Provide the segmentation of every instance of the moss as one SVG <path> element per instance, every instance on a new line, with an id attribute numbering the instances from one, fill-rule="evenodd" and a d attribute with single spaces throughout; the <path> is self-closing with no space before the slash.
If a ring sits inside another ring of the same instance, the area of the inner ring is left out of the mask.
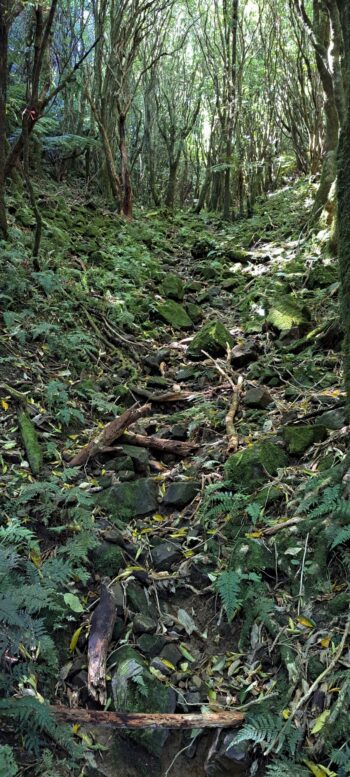
<path id="1" fill-rule="evenodd" d="M 349 609 L 350 596 L 349 593 L 344 592 L 339 594 L 332 599 L 327 603 L 327 608 L 332 615 L 337 615 L 341 614 Z"/>
<path id="2" fill-rule="evenodd" d="M 164 296 L 175 300 L 182 301 L 184 296 L 184 285 L 182 280 L 178 275 L 168 274 L 164 279 L 161 285 L 161 292 Z"/>
<path id="3" fill-rule="evenodd" d="M 296 325 L 299 325 L 306 322 L 309 318 L 304 308 L 299 305 L 292 297 L 286 295 L 275 301 L 272 305 L 267 317 L 267 321 L 280 331 L 287 331 Z"/>
<path id="4" fill-rule="evenodd" d="M 159 316 L 176 329 L 187 329 L 192 327 L 193 323 L 183 307 L 178 303 L 172 300 L 169 300 L 164 303 L 158 305 L 157 310 Z"/>
<path id="5" fill-rule="evenodd" d="M 33 474 L 37 476 L 41 471 L 43 460 L 42 450 L 37 436 L 35 428 L 31 420 L 23 409 L 19 414 L 18 418 L 20 431 L 28 460 Z"/>
<path id="6" fill-rule="evenodd" d="M 314 425 L 301 425 L 297 426 L 291 426 L 283 428 L 283 438 L 287 446 L 288 450 L 291 454 L 302 454 L 312 445 L 317 442 L 321 442 L 326 438 L 327 434 L 326 428 L 324 426 Z"/>
<path id="7" fill-rule="evenodd" d="M 194 359 L 199 359 L 203 358 L 203 350 L 213 356 L 217 356 L 226 353 L 227 349 L 227 345 L 232 346 L 233 344 L 233 339 L 228 331 L 220 321 L 209 321 L 197 334 L 192 341 L 188 349 L 188 355 Z"/>
<path id="8" fill-rule="evenodd" d="M 266 474 L 273 476 L 277 474 L 278 468 L 286 467 L 288 463 L 288 459 L 284 451 L 277 444 L 266 441 L 261 443 L 254 445 L 236 453 L 229 457 L 225 465 L 225 473 L 226 477 L 230 482 L 231 487 L 235 487 L 243 491 L 253 492 L 256 488 L 266 480 Z"/>
<path id="9" fill-rule="evenodd" d="M 118 573 L 120 568 L 124 566 L 124 559 L 122 551 L 119 547 L 113 544 L 105 542 L 97 546 L 92 552 L 92 562 L 94 571 L 102 575 L 107 575 L 114 578 Z"/>

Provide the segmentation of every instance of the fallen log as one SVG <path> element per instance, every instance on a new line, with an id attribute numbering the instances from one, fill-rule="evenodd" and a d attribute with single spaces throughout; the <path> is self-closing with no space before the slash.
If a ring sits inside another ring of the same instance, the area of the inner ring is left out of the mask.
<path id="1" fill-rule="evenodd" d="M 216 713 L 165 714 L 155 713 L 136 713 L 106 712 L 98 710 L 72 709 L 59 705 L 53 705 L 50 709 L 61 722 L 69 722 L 92 726 L 98 726 L 110 728 L 133 729 L 178 729 L 229 728 L 239 726 L 244 720 L 244 714 L 238 711 L 224 711 Z"/>
<path id="2" fill-rule="evenodd" d="M 149 436 L 131 432 L 129 431 L 121 436 L 120 443 L 129 444 L 175 454 L 181 456 L 186 456 L 199 447 L 195 443 L 165 439 L 154 436 Z"/>
<path id="3" fill-rule="evenodd" d="M 99 603 L 93 614 L 91 622 L 91 627 L 88 644 L 88 689 L 90 696 L 102 705 L 105 705 L 107 700 L 106 685 L 106 665 L 108 649 L 111 640 L 116 617 L 116 608 L 113 594 L 109 591 L 105 585 L 102 584 Z"/>
<path id="4" fill-rule="evenodd" d="M 69 467 L 76 467 L 84 465 L 93 457 L 97 455 L 103 447 L 108 447 L 117 439 L 121 436 L 124 431 L 138 419 L 147 415 L 151 412 L 151 405 L 148 404 L 141 406 L 137 403 L 121 415 L 106 425 L 102 431 L 73 457 L 69 462 Z"/>

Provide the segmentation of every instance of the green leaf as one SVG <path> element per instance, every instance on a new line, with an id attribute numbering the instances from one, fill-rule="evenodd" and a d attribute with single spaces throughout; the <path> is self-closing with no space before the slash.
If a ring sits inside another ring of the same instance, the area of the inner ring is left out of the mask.
<path id="1" fill-rule="evenodd" d="M 73 612 L 79 613 L 84 611 L 84 609 L 79 599 L 75 594 L 67 593 L 63 597 L 65 602 L 70 608 Z"/>

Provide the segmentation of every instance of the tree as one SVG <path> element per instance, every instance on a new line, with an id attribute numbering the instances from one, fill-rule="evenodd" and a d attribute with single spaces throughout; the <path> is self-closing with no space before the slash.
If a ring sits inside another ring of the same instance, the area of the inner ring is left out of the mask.
<path id="1" fill-rule="evenodd" d="M 337 186 L 338 204 L 338 222 L 339 260 L 341 291 L 341 301 L 342 323 L 345 335 L 344 352 L 344 372 L 347 397 L 347 412 L 350 419 L 350 9 L 347 0 L 337 0 L 337 9 L 340 15 L 344 39 L 345 65 L 345 75 L 346 91 L 344 117 L 339 145 L 338 162 L 338 182 Z"/>

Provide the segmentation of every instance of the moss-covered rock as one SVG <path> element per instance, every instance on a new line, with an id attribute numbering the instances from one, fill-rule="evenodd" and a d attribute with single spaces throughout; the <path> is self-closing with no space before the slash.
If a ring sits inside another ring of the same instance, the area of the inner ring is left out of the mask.
<path id="1" fill-rule="evenodd" d="M 112 519 L 127 520 L 132 517 L 139 516 L 156 511 L 158 504 L 158 486 L 156 482 L 146 478 L 135 481 L 122 483 L 107 489 L 97 495 L 97 501 L 100 506 L 109 513 Z"/>
<path id="2" fill-rule="evenodd" d="M 285 295 L 274 301 L 270 309 L 267 317 L 267 321 L 280 332 L 287 331 L 294 326 L 309 322 L 309 316 L 304 306 L 302 306 L 293 298 L 291 296 Z"/>
<path id="3" fill-rule="evenodd" d="M 184 296 L 184 285 L 182 280 L 179 276 L 172 274 L 168 274 L 164 279 L 161 285 L 161 291 L 162 295 L 168 298 L 173 299 L 178 301 L 182 301 Z"/>
<path id="4" fill-rule="evenodd" d="M 232 455 L 228 459 L 225 465 L 225 474 L 232 488 L 237 488 L 242 491 L 252 492 L 266 480 L 266 473 L 272 476 L 276 475 L 279 468 L 287 467 L 288 459 L 284 451 L 277 445 L 269 441 L 265 441 L 254 445 Z"/>
<path id="5" fill-rule="evenodd" d="M 115 709 L 119 712 L 136 712 L 169 714 L 174 712 L 176 707 L 176 696 L 173 690 L 165 685 L 149 672 L 141 656 L 133 649 L 128 647 L 120 650 L 116 655 L 117 666 L 114 672 L 112 680 L 112 690 Z M 141 744 L 152 754 L 159 757 L 168 736 L 168 732 L 160 730 L 150 731 L 129 732 L 129 736 Z"/>
<path id="6" fill-rule="evenodd" d="M 217 356 L 226 353 L 227 349 L 227 345 L 232 346 L 233 344 L 233 340 L 229 332 L 220 321 L 209 321 L 195 336 L 188 349 L 188 355 L 193 359 L 199 359 L 203 358 L 203 350 L 213 356 Z"/>
<path id="7" fill-rule="evenodd" d="M 158 305 L 157 310 L 158 314 L 164 321 L 172 326 L 176 329 L 187 329 L 192 327 L 193 323 L 183 306 L 173 300 L 167 300 L 167 301 Z"/>
<path id="8" fill-rule="evenodd" d="M 19 427 L 23 443 L 31 470 L 34 475 L 38 476 L 42 468 L 43 458 L 42 450 L 37 435 L 33 422 L 31 420 L 24 410 L 20 410 L 18 417 Z"/>
<path id="9" fill-rule="evenodd" d="M 294 426 L 289 426 L 284 428 L 282 434 L 288 450 L 292 454 L 301 455 L 314 443 L 323 441 L 327 436 L 327 431 L 324 426 L 314 425 L 296 425 Z"/>
<path id="10" fill-rule="evenodd" d="M 107 575 L 114 578 L 119 572 L 120 568 L 124 566 L 124 557 L 121 548 L 114 544 L 113 543 L 103 542 L 93 549 L 91 556 L 92 564 L 95 572 L 103 576 Z"/>
<path id="11" fill-rule="evenodd" d="M 203 316 L 203 312 L 200 306 L 193 303 L 187 303 L 186 306 L 186 310 L 191 319 L 194 323 L 198 323 L 202 320 Z"/>

